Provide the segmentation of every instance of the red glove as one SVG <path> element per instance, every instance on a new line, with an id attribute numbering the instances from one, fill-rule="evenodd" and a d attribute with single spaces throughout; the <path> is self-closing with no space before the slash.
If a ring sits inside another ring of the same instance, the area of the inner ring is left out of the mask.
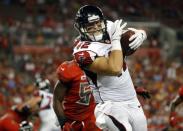
<path id="1" fill-rule="evenodd" d="M 172 112 L 171 111 L 170 116 L 169 122 L 172 127 L 175 127 L 178 123 L 177 113 L 176 112 Z"/>
<path id="2" fill-rule="evenodd" d="M 66 122 L 63 127 L 62 130 L 63 131 L 73 131 L 72 126 L 70 123 Z"/>
<path id="3" fill-rule="evenodd" d="M 150 94 L 145 88 L 141 87 L 136 87 L 135 85 L 136 93 L 141 96 L 145 99 L 150 99 L 151 95 L 150 97 Z"/>
<path id="4" fill-rule="evenodd" d="M 169 122 L 172 127 L 176 127 L 178 125 L 179 119 L 176 117 L 171 117 L 170 120 L 170 122 Z"/>

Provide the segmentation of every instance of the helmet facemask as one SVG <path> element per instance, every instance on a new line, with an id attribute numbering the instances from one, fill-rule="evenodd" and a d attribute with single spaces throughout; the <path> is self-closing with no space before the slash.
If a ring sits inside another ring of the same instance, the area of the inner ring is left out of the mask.
<path id="1" fill-rule="evenodd" d="M 106 29 L 104 21 L 99 19 L 97 19 L 93 21 L 88 21 L 90 22 L 84 25 L 84 26 L 80 28 L 81 32 L 87 36 L 85 37 L 89 37 L 87 38 L 91 39 L 91 41 L 101 41 L 103 39 L 103 35 L 104 35 Z"/>

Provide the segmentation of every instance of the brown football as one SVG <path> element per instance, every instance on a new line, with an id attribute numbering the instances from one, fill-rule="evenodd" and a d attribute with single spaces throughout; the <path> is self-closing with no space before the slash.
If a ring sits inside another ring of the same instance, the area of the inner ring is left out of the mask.
<path id="1" fill-rule="evenodd" d="M 134 34 L 134 31 L 129 30 L 127 31 L 126 32 L 122 34 L 120 42 L 121 42 L 122 50 L 123 50 L 123 54 L 126 56 L 128 56 L 134 53 L 136 50 L 131 49 L 129 46 L 129 44 L 134 40 L 130 41 L 129 42 L 129 38 Z"/>

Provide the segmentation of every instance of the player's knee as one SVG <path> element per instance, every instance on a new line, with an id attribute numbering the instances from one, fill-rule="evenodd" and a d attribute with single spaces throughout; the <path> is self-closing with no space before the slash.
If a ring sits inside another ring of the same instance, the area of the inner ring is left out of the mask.
<path id="1" fill-rule="evenodd" d="M 131 128 L 126 128 L 126 126 L 125 126 L 113 117 L 109 115 L 101 114 L 97 117 L 96 122 L 96 124 L 100 129 L 105 130 L 120 131 L 126 131 L 128 130 L 126 129 L 130 129 L 127 131 L 130 131 L 132 130 L 130 130 Z"/>
<path id="2" fill-rule="evenodd" d="M 127 127 L 122 123 L 117 120 L 117 119 L 112 116 L 108 115 L 107 114 L 105 118 L 106 122 L 107 126 L 108 124 L 108 128 L 109 130 L 120 131 L 132 131 L 130 130 L 126 130 L 129 128 L 125 128 Z M 131 129 L 130 127 L 129 129 Z"/>
<path id="3" fill-rule="evenodd" d="M 106 118 L 105 114 L 101 113 L 103 114 L 98 115 L 96 119 L 96 124 L 99 128 L 103 130 L 107 129 L 107 125 Z"/>

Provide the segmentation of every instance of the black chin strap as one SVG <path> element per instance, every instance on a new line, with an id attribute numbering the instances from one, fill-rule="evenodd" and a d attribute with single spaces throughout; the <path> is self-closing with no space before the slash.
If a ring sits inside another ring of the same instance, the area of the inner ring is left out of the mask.
<path id="1" fill-rule="evenodd" d="M 106 43 L 108 43 L 109 44 L 110 42 L 111 44 L 109 35 L 107 31 L 106 30 L 103 36 L 103 38 L 101 42 Z"/>

